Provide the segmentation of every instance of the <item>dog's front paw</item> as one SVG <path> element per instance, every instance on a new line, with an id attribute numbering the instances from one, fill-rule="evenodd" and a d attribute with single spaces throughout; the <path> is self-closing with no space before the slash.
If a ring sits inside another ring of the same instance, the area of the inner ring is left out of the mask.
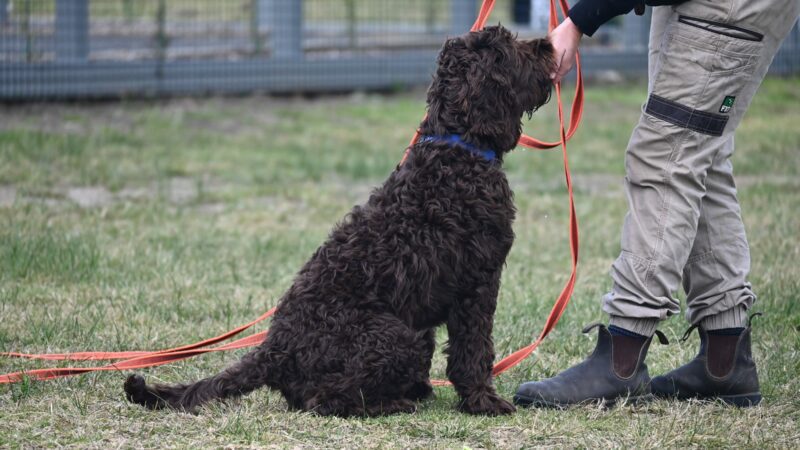
<path id="1" fill-rule="evenodd" d="M 490 388 L 481 388 L 475 392 L 471 393 L 462 399 L 459 404 L 459 409 L 463 412 L 478 415 L 487 415 L 492 416 L 512 414 L 517 409 L 509 402 L 505 400 L 498 395 Z"/>

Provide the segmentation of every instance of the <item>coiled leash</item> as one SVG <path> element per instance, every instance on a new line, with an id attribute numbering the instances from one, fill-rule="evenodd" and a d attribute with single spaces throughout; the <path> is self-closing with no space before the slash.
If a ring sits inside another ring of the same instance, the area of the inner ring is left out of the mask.
<path id="1" fill-rule="evenodd" d="M 44 360 L 63 360 L 78 361 L 101 360 L 120 360 L 103 366 L 87 367 L 45 368 L 0 375 L 0 384 L 15 383 L 26 379 L 45 380 L 99 371 L 119 371 L 158 366 L 206 353 L 224 351 L 257 346 L 267 337 L 267 330 L 215 347 L 210 347 L 234 336 L 272 316 L 275 311 L 274 307 L 255 320 L 218 336 L 197 343 L 156 351 L 89 352 L 34 354 L 10 352 L 0 353 L 0 357 L 11 357 Z M 493 375 L 498 375 L 527 358 L 555 326 L 565 309 L 573 292 L 576 279 L 578 254 L 578 227 L 574 204 L 572 184 L 567 157 L 566 142 L 577 130 L 583 110 L 583 86 L 579 55 L 576 59 L 577 76 L 576 87 L 571 110 L 569 129 L 565 131 L 560 84 L 556 84 L 556 89 L 560 127 L 560 142 L 544 142 L 522 134 L 518 144 L 531 149 L 548 149 L 561 145 L 566 183 L 569 199 L 569 236 L 572 266 L 572 272 L 566 284 L 557 298 L 540 335 L 533 343 L 504 358 L 494 366 Z M 483 28 L 494 6 L 495 0 L 484 0 L 471 31 L 477 31 Z M 555 0 L 550 0 L 549 30 L 554 29 L 558 24 Z M 569 8 L 565 0 L 558 0 L 562 14 L 566 17 Z M 449 385 L 447 380 L 430 380 L 435 385 Z M 412 139 L 411 146 L 418 141 L 419 135 L 418 131 Z M 405 161 L 408 154 L 408 148 L 400 163 Z"/>

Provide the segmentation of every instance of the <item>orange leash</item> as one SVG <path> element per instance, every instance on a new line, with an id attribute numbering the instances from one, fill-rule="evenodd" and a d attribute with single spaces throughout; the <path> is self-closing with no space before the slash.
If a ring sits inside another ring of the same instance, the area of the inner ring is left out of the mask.
<path id="1" fill-rule="evenodd" d="M 73 360 L 77 361 L 100 360 L 109 360 L 131 358 L 136 358 L 148 355 L 171 353 L 195 349 L 212 345 L 234 336 L 260 322 L 270 317 L 274 314 L 276 308 L 273 308 L 255 320 L 247 324 L 243 325 L 216 337 L 195 343 L 173 348 L 155 351 L 132 351 L 110 352 L 84 352 L 62 353 L 38 354 L 30 354 L 10 352 L 6 353 L 0 353 L 0 356 L 46 360 Z M 249 338 L 245 338 L 232 342 L 229 345 Z"/>
<path id="2" fill-rule="evenodd" d="M 275 307 L 255 320 L 216 337 L 188 345 L 156 351 L 86 352 L 42 354 L 31 354 L 11 352 L 0 353 L 0 356 L 46 360 L 123 360 L 118 362 L 96 367 L 51 368 L 31 370 L 0 375 L 0 384 L 19 382 L 25 379 L 45 380 L 97 371 L 117 371 L 144 368 L 162 365 L 201 354 L 257 346 L 266 338 L 268 330 L 215 347 L 207 348 L 238 334 L 273 315 Z M 572 266 L 571 275 L 558 297 L 538 338 L 531 344 L 502 359 L 494 366 L 493 375 L 498 375 L 516 365 L 529 356 L 554 327 L 563 313 L 573 292 L 576 279 L 578 254 L 578 227 L 566 148 L 566 142 L 577 130 L 583 111 L 583 86 L 579 55 L 576 59 L 577 73 L 577 83 L 571 111 L 569 129 L 565 132 L 560 84 L 556 85 L 560 134 L 560 142 L 544 142 L 525 135 L 521 136 L 519 145 L 534 149 L 548 149 L 560 145 L 562 149 L 566 182 L 569 198 L 569 231 Z M 494 0 L 484 0 L 472 31 L 482 30 L 494 6 Z M 554 0 L 550 1 L 550 31 L 557 26 L 557 13 Z M 565 0 L 559 0 L 562 13 L 566 16 L 569 7 Z M 445 380 L 431 380 L 433 385 L 446 385 L 451 383 Z M 411 140 L 411 146 L 419 139 L 418 131 Z M 401 165 L 408 155 L 409 147 L 401 160 Z"/>
<path id="3" fill-rule="evenodd" d="M 225 340 L 247 329 L 273 315 L 276 308 L 272 308 L 254 321 L 213 338 L 199 342 L 174 348 L 151 352 L 136 351 L 120 352 L 85 352 L 53 354 L 0 353 L 0 356 L 48 360 L 104 360 L 125 359 L 121 361 L 103 366 L 91 367 L 49 368 L 18 372 L 0 375 L 0 384 L 19 382 L 26 378 L 45 380 L 97 371 L 136 369 L 162 365 L 201 354 L 250 347 L 259 345 L 266 337 L 268 330 L 239 339 L 217 347 L 209 348 L 203 348 Z"/>

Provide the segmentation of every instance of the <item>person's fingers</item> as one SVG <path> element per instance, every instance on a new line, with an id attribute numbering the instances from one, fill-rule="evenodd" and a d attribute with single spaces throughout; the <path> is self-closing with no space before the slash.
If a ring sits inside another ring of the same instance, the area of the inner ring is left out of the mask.
<path id="1" fill-rule="evenodd" d="M 555 68 L 549 74 L 551 79 L 554 83 L 558 83 L 572 70 L 575 60 L 575 55 L 582 35 L 569 18 L 568 18 L 547 35 L 554 48 L 554 56 L 556 60 Z"/>
<path id="2" fill-rule="evenodd" d="M 551 77 L 555 83 L 560 82 L 565 75 L 571 70 L 573 64 L 571 58 L 567 57 L 567 52 L 566 50 L 562 53 L 561 57 L 557 63 L 557 68 L 554 76 Z"/>
<path id="3" fill-rule="evenodd" d="M 571 69 L 571 65 L 566 64 L 562 64 L 559 68 L 556 75 L 555 80 L 555 82 L 560 82 L 566 75 Z"/>
<path id="4" fill-rule="evenodd" d="M 555 81 L 554 82 L 559 82 L 554 80 L 558 78 L 560 81 L 560 78 L 564 75 L 561 73 L 561 69 L 563 66 L 564 56 L 566 55 L 566 51 L 565 49 L 557 59 L 555 70 L 553 73 L 552 71 L 549 77 Z"/>
<path id="5" fill-rule="evenodd" d="M 557 49 L 554 49 L 554 60 L 556 61 L 555 66 L 550 74 L 550 79 L 555 79 L 557 75 L 560 64 L 560 60 L 557 53 Z"/>
<path id="6" fill-rule="evenodd" d="M 570 69 L 569 67 L 562 66 L 562 68 L 560 69 L 558 74 L 557 77 L 559 81 L 559 82 L 569 73 Z"/>
<path id="7" fill-rule="evenodd" d="M 559 67 L 558 75 L 557 76 L 559 80 L 563 79 L 570 70 L 571 69 L 571 65 L 563 64 Z"/>

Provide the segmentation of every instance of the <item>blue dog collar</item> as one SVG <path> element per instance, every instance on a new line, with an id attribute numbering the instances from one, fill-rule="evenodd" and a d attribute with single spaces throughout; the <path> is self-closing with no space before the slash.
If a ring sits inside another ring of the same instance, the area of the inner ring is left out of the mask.
<path id="1" fill-rule="evenodd" d="M 463 141 L 460 135 L 454 134 L 441 136 L 433 135 L 435 136 L 424 136 L 420 138 L 418 142 L 422 143 L 433 142 L 439 142 L 448 143 L 452 145 L 458 145 L 466 149 L 472 153 L 481 156 L 488 161 L 492 162 L 496 160 L 496 155 L 495 151 L 487 149 L 481 149 Z"/>

